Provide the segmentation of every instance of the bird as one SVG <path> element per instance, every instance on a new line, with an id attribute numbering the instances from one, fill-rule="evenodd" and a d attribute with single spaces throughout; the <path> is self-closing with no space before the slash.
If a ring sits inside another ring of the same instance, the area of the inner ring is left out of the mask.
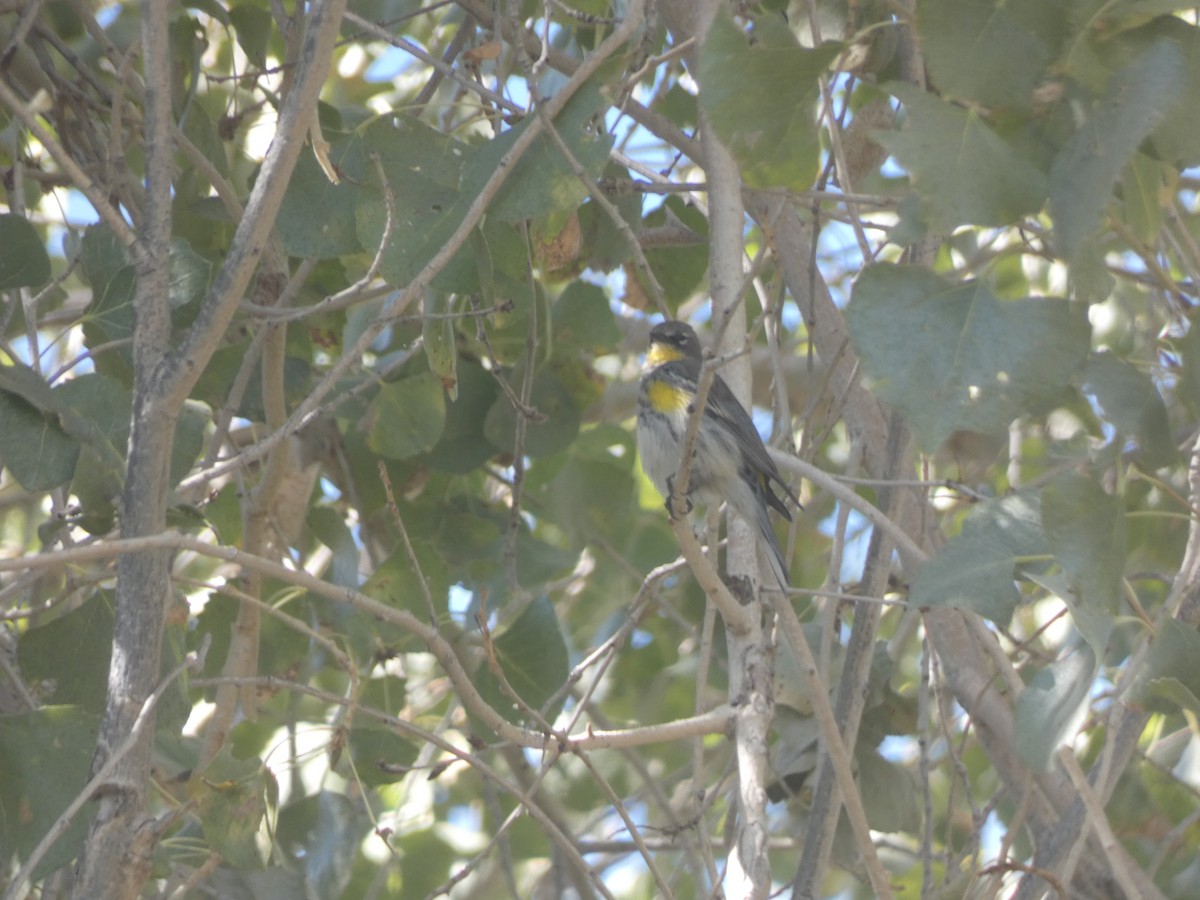
<path id="1" fill-rule="evenodd" d="M 772 526 L 769 507 L 791 522 L 792 516 L 783 498 L 802 508 L 797 496 L 783 480 L 749 414 L 720 375 L 715 374 L 711 384 L 695 441 L 688 483 L 688 499 L 709 505 L 725 502 L 756 529 L 767 549 L 766 557 L 782 590 L 790 584 L 785 559 Z M 674 481 L 682 460 L 682 447 L 693 410 L 703 365 L 702 346 L 694 329 L 684 321 L 668 320 L 653 327 L 639 388 L 637 442 L 643 468 L 670 508 Z"/>

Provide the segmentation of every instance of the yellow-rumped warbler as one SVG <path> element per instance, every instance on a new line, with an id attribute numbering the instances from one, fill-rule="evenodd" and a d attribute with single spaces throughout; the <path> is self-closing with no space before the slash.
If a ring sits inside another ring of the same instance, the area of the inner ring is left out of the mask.
<path id="1" fill-rule="evenodd" d="M 770 521 L 768 505 L 789 521 L 792 517 L 786 505 L 775 492 L 773 484 L 797 506 L 801 506 L 793 491 L 786 485 L 747 412 L 721 377 L 714 375 L 695 442 L 688 483 L 688 496 L 708 505 L 726 502 L 745 520 L 756 527 L 768 551 L 766 555 L 782 589 L 789 585 L 786 562 Z M 680 321 L 666 321 L 651 330 L 649 348 L 639 390 L 637 440 L 644 470 L 669 503 L 673 481 L 682 460 L 682 446 L 693 409 L 703 363 L 701 346 L 694 328 Z"/>

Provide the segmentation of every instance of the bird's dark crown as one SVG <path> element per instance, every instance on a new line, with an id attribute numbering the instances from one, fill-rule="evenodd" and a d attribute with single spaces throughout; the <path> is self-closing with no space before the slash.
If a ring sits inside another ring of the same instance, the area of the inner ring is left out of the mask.
<path id="1" fill-rule="evenodd" d="M 694 329 L 683 321 L 669 320 L 655 326 L 650 333 L 651 352 L 666 351 L 659 354 L 671 358 L 691 358 L 700 359 L 702 353 L 699 339 Z"/>

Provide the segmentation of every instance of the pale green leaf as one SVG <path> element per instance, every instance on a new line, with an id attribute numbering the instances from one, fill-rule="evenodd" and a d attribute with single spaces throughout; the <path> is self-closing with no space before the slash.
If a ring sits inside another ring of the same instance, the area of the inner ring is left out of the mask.
<path id="1" fill-rule="evenodd" d="M 932 453 L 956 429 L 990 433 L 1004 430 L 1017 416 L 1038 411 L 1059 396 L 1072 373 L 1085 358 L 1090 333 L 1083 308 L 1052 297 L 1001 300 L 981 281 L 954 284 L 921 267 L 878 265 L 866 269 L 857 281 L 847 311 L 847 324 L 874 393 L 903 413 L 923 449 Z"/>
<path id="2" fill-rule="evenodd" d="M 587 187 L 552 138 L 542 133 L 519 159 L 488 209 L 488 218 L 506 222 L 515 222 L 576 208 L 588 194 Z M 611 136 L 598 133 L 590 123 L 603 102 L 599 85 L 594 81 L 586 84 L 574 94 L 553 122 L 555 130 L 578 164 L 594 179 L 604 170 L 612 143 Z M 465 160 L 463 175 L 463 193 L 471 201 L 497 169 L 501 158 L 537 117 L 532 115 L 518 125 L 485 144 L 469 150 Z"/>
<path id="3" fill-rule="evenodd" d="M 534 378 L 531 396 L 532 405 L 544 419 L 538 422 L 526 421 L 523 452 L 532 457 L 548 456 L 566 449 L 579 431 L 582 419 L 580 410 L 565 385 L 551 373 L 541 373 Z M 507 396 L 498 394 L 484 421 L 484 432 L 494 449 L 514 453 L 517 434 L 517 413 Z"/>
<path id="4" fill-rule="evenodd" d="M 45 706 L 35 711 L 0 717 L 0 814 L 0 835 L 0 842 L 7 860 L 14 853 L 18 861 L 25 860 L 84 787 L 93 761 L 94 749 L 99 732 L 99 714 L 92 715 L 72 706 Z M 81 849 L 97 804 L 86 804 L 33 871 L 34 880 L 41 879 L 72 860 Z"/>
<path id="5" fill-rule="evenodd" d="M 15 214 L 0 214 L 0 290 L 40 286 L 49 280 L 51 274 L 50 261 L 42 240 L 33 226 L 26 218 Z"/>
<path id="6" fill-rule="evenodd" d="M 1065 657 L 1039 670 L 1017 699 L 1015 725 L 1018 755 L 1033 769 L 1045 772 L 1051 771 L 1053 756 L 1059 747 L 1070 740 L 1082 722 L 1096 667 L 1096 658 L 1090 646 L 1084 644 Z"/>
<path id="7" fill-rule="evenodd" d="M 815 50 L 800 47 L 781 17 L 763 15 L 756 20 L 752 45 L 727 13 L 722 12 L 715 18 L 699 54 L 700 108 L 706 111 L 718 135 L 738 159 L 745 181 L 755 187 L 785 187 L 801 191 L 810 187 L 817 174 L 819 147 L 815 116 L 819 79 L 842 47 L 830 42 Z"/>
<path id="8" fill-rule="evenodd" d="M 1008 548 L 982 537 L 960 536 L 950 541 L 931 559 L 922 566 L 910 593 L 910 601 L 915 608 L 949 606 L 973 611 L 995 622 L 1006 624 L 1022 597 L 1014 584 L 1014 556 Z"/>
<path id="9" fill-rule="evenodd" d="M 1103 99 L 1082 126 L 1057 155 L 1050 172 L 1050 209 L 1061 254 L 1069 260 L 1086 239 L 1098 229 L 1118 176 L 1132 158 L 1139 145 L 1164 119 L 1177 104 L 1187 78 L 1183 56 L 1176 42 L 1164 39 L 1156 42 L 1113 76 Z"/>
<path id="10" fill-rule="evenodd" d="M 31 492 L 43 491 L 65 483 L 73 475 L 80 450 L 80 444 L 65 432 L 55 417 L 41 413 L 19 396 L 0 389 L 0 419 L 4 424 L 0 429 L 0 461 L 23 488 Z"/>
<path id="11" fill-rule="evenodd" d="M 1021 494 L 1013 495 L 984 503 L 974 510 L 964 523 L 962 533 L 949 541 L 938 554 L 923 565 L 911 589 L 910 600 L 914 606 L 950 606 L 974 611 L 1000 624 L 1007 624 L 1022 596 L 1015 583 L 1017 571 L 1046 553 L 1046 542 L 1041 528 L 1036 498 Z"/>
<path id="12" fill-rule="evenodd" d="M 1150 378 L 1111 353 L 1106 352 L 1091 356 L 1082 371 L 1083 390 L 1094 397 L 1104 416 L 1124 437 L 1136 440 L 1141 450 L 1139 461 L 1146 469 L 1156 469 L 1176 461 L 1177 453 L 1164 401 Z"/>
<path id="13" fill-rule="evenodd" d="M 333 184 L 318 162 L 310 143 L 301 152 L 287 190 L 276 222 L 285 250 L 291 255 L 302 257 L 329 258 L 363 252 L 357 228 L 357 208 L 359 197 L 359 187 L 370 165 L 365 156 L 362 139 L 356 134 L 348 136 L 330 135 L 329 158 L 340 174 L 340 183 Z"/>
<path id="14" fill-rule="evenodd" d="M 1121 204 L 1119 212 L 1122 220 L 1136 238 L 1146 245 L 1154 245 L 1163 223 L 1164 205 L 1171 193 L 1167 187 L 1174 179 L 1174 172 L 1170 167 L 1142 153 L 1136 153 L 1124 171 L 1121 181 Z"/>
<path id="15" fill-rule="evenodd" d="M 1200 713 L 1200 670 L 1196 664 L 1200 656 L 1200 635 L 1195 628 L 1172 619 L 1167 619 L 1160 624 L 1147 655 L 1146 665 L 1138 684 L 1138 693 L 1146 703 L 1153 702 L 1153 709 L 1168 711 L 1181 707 Z"/>
<path id="16" fill-rule="evenodd" d="M 1016 0 L 999 4 L 989 0 L 922 0 L 917 9 L 917 22 L 922 48 L 933 83 L 944 98 L 971 100 L 986 106 L 1028 110 L 1032 105 L 1032 95 L 1053 56 L 1063 17 L 1056 4 L 1038 0 Z"/>
<path id="17" fill-rule="evenodd" d="M 856 780 L 871 830 L 881 832 L 900 832 L 915 829 L 920 821 L 917 786 L 910 769 L 889 761 L 878 753 L 860 745 L 855 757 L 857 768 Z"/>
<path id="18" fill-rule="evenodd" d="M 1116 613 L 1122 594 L 1121 581 L 1125 562 L 1126 548 L 1123 504 L 1120 499 L 1105 492 L 1098 482 L 1080 473 L 1066 472 L 1053 478 L 1042 490 L 1042 521 L 1050 548 L 1068 576 L 1078 588 L 1083 602 L 1112 614 Z"/>
<path id="19" fill-rule="evenodd" d="M 372 451 L 393 459 L 406 459 L 431 449 L 441 436 L 445 421 L 445 398 L 440 379 L 431 372 L 425 372 L 383 385 L 372 405 L 372 422 L 368 438 L 368 445 Z"/>
<path id="20" fill-rule="evenodd" d="M 875 131 L 872 137 L 888 149 L 911 172 L 913 184 L 920 198 L 922 209 L 930 225 L 937 230 L 950 230 L 962 224 L 1005 225 L 1041 209 L 1048 189 L 1045 173 L 1003 140 L 977 112 L 951 104 L 911 85 L 893 83 L 886 88 L 905 104 L 907 119 L 902 131 Z"/>
<path id="21" fill-rule="evenodd" d="M 564 683 L 569 672 L 567 649 L 553 604 L 545 597 L 539 597 L 531 602 L 511 626 L 493 640 L 494 653 L 507 683 L 525 705 L 553 721 L 556 710 L 542 710 L 543 706 Z M 485 662 L 476 674 L 475 681 L 484 699 L 507 719 L 515 723 L 527 720 L 527 715 L 503 689 Z"/>

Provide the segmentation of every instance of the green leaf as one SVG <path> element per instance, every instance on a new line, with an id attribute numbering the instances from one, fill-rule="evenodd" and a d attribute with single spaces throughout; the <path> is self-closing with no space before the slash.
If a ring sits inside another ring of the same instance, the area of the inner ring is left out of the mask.
<path id="1" fill-rule="evenodd" d="M 1096 668 L 1096 657 L 1089 645 L 1083 644 L 1067 656 L 1041 669 L 1016 700 L 1015 728 L 1018 754 L 1031 768 L 1048 773 L 1052 768 L 1052 761 L 1057 748 L 1070 739 L 1082 722 Z"/>
<path id="2" fill-rule="evenodd" d="M 1200 657 L 1200 635 L 1195 628 L 1168 618 L 1160 624 L 1148 652 L 1144 671 L 1138 683 L 1137 694 L 1156 711 L 1174 712 L 1177 708 L 1189 709 L 1194 713 L 1200 713 L 1200 670 L 1195 663 Z"/>
<path id="3" fill-rule="evenodd" d="M 1129 37 L 1137 41 L 1144 39 L 1149 42 L 1163 38 L 1169 39 L 1180 47 L 1185 61 L 1186 79 L 1180 93 L 1176 114 L 1167 116 L 1150 136 L 1155 156 L 1174 169 L 1188 168 L 1200 162 L 1200 118 L 1183 112 L 1194 110 L 1200 105 L 1200 28 L 1173 15 L 1157 19 Z"/>
<path id="4" fill-rule="evenodd" d="M 904 414 L 924 451 L 933 453 L 954 430 L 997 433 L 1022 414 L 1038 410 L 1059 396 L 1072 373 L 1085 358 L 1090 332 L 1083 308 L 1052 297 L 1001 300 L 981 281 L 954 284 L 921 267 L 878 265 L 867 268 L 857 280 L 847 311 L 847 324 L 873 391 Z"/>
<path id="5" fill-rule="evenodd" d="M 257 758 L 235 760 L 228 748 L 224 748 L 204 772 L 204 777 L 190 782 L 192 797 L 205 837 L 213 851 L 220 853 L 225 864 L 234 868 L 258 870 L 264 868 L 270 854 L 271 842 L 266 820 L 268 805 L 277 801 L 277 790 L 272 773 Z"/>
<path id="6" fill-rule="evenodd" d="M 1152 380 L 1128 363 L 1107 352 L 1091 356 L 1082 371 L 1083 390 L 1094 397 L 1104 416 L 1123 436 L 1135 439 L 1141 449 L 1139 464 L 1150 471 L 1174 463 L 1178 456 L 1172 435 L 1165 404 Z"/>
<path id="7" fill-rule="evenodd" d="M 922 566 L 912 587 L 909 601 L 916 607 L 950 606 L 974 611 L 999 624 L 1006 625 L 1023 597 L 1015 584 L 1017 570 L 1030 558 L 1047 553 L 1036 498 L 1022 494 L 1014 495 L 986 502 L 973 510 L 964 523 L 961 534 L 951 539 L 939 553 Z"/>
<path id="8" fill-rule="evenodd" d="M 194 147 L 213 167 L 223 177 L 230 179 L 230 166 L 225 143 L 220 135 L 218 122 L 214 122 L 207 109 L 200 102 L 188 105 L 187 115 L 181 124 L 184 134 Z M 181 235 L 201 226 L 194 218 L 206 205 L 205 201 L 218 199 L 209 195 L 211 181 L 199 168 L 187 166 L 178 174 L 176 200 L 185 202 L 177 205 L 173 223 L 176 235 Z M 228 216 L 228 211 L 221 207 L 221 215 Z"/>
<path id="9" fill-rule="evenodd" d="M 941 97 L 971 100 L 989 107 L 1005 107 L 1023 111 L 1031 108 L 1033 90 L 1044 77 L 1045 69 L 1052 59 L 1063 17 L 1056 4 L 1038 0 L 1011 0 L 1002 4 L 990 0 L 923 0 L 917 9 L 917 22 L 922 48 L 931 78 Z"/>
<path id="10" fill-rule="evenodd" d="M 1112 614 L 1117 612 L 1122 594 L 1122 577 L 1125 563 L 1126 547 L 1123 504 L 1120 499 L 1105 492 L 1098 482 L 1080 473 L 1067 472 L 1054 477 L 1042 490 L 1042 521 L 1050 548 L 1068 576 L 1078 587 L 1083 602 Z"/>
<path id="11" fill-rule="evenodd" d="M 580 206 L 579 215 L 587 266 L 598 272 L 610 272 L 630 257 L 631 249 L 628 238 L 618 229 L 612 218 L 593 201 L 589 201 Z M 633 229 L 640 227 L 642 214 L 642 199 L 635 193 L 631 191 L 619 193 L 610 199 L 620 214 L 621 219 Z M 602 179 L 615 184 L 627 182 L 629 173 L 611 161 L 602 172 Z"/>
<path id="12" fill-rule="evenodd" d="M 540 422 L 527 422 L 523 451 L 529 457 L 545 457 L 566 449 L 574 439 L 581 425 L 581 413 L 571 394 L 559 379 L 547 373 L 539 373 L 534 379 L 531 395 L 531 404 L 545 419 Z M 511 453 L 515 449 L 517 413 L 506 396 L 502 394 L 497 396 L 485 419 L 484 431 L 493 448 Z M 519 378 L 514 377 L 512 384 L 519 384 Z"/>
<path id="13" fill-rule="evenodd" d="M 1172 193 L 1167 186 L 1175 182 L 1174 171 L 1166 165 L 1142 153 L 1136 153 L 1122 176 L 1120 216 L 1133 235 L 1144 244 L 1153 246 L 1162 227 L 1164 212 L 1164 203 Z"/>
<path id="14" fill-rule="evenodd" d="M 455 321 L 452 315 L 451 295 L 426 288 L 423 307 L 425 317 L 422 321 L 422 345 L 431 371 L 438 376 L 451 401 L 457 400 L 457 353 Z"/>
<path id="15" fill-rule="evenodd" d="M 578 548 L 564 549 L 538 539 L 525 531 L 518 532 L 516 544 L 518 579 L 520 586 L 527 588 L 536 588 L 550 581 L 564 577 L 570 573 L 577 563 L 579 554 Z M 500 544 L 494 548 L 497 559 L 502 557 L 504 550 Z"/>
<path id="16" fill-rule="evenodd" d="M 300 895 L 327 898 L 341 898 L 351 877 L 353 864 L 364 836 L 369 832 L 371 824 L 348 797 L 332 790 L 323 789 L 288 804 L 280 810 L 275 844 L 284 852 L 288 865 L 297 869 L 303 875 L 303 887 Z M 286 888 L 279 896 L 295 896 L 286 893 Z"/>
<path id="17" fill-rule="evenodd" d="M 5 423 L 0 430 L 0 460 L 25 490 L 32 492 L 41 492 L 65 483 L 72 477 L 80 451 L 80 444 L 65 432 L 55 417 L 41 413 L 21 396 L 0 387 L 0 422 Z"/>
<path id="18" fill-rule="evenodd" d="M 0 391 L 12 395 L 14 399 L 22 400 L 36 412 L 46 415 L 57 415 L 61 409 L 59 401 L 41 373 L 19 361 L 14 361 L 10 364 L 0 366 Z"/>
<path id="19" fill-rule="evenodd" d="M 47 623 L 30 629 L 19 638 L 17 656 L 23 676 L 33 684 L 54 685 L 48 699 L 55 704 L 76 706 L 91 713 L 99 714 L 104 711 L 114 621 L 113 600 L 110 594 L 100 591 L 77 608 Z"/>
<path id="20" fill-rule="evenodd" d="M 369 165 L 366 160 L 362 141 L 358 135 L 332 136 L 329 159 L 342 175 L 340 184 L 333 184 L 321 167 L 310 144 L 302 149 L 276 221 L 285 250 L 288 254 L 301 257 L 326 258 L 351 255 L 363 251 L 357 225 L 357 209 L 360 184 Z"/>
<path id="21" fill-rule="evenodd" d="M 233 5 L 229 10 L 229 19 L 235 30 L 235 36 L 238 44 L 246 54 L 247 58 L 259 69 L 267 69 L 266 50 L 273 23 L 270 12 L 265 8 L 253 3 L 246 2 Z"/>
<path id="22" fill-rule="evenodd" d="M 53 390 L 62 406 L 73 413 L 73 417 L 86 426 L 77 429 L 77 436 L 85 439 L 71 484 L 71 490 L 79 499 L 82 514 L 79 525 L 94 534 L 104 533 L 111 528 L 115 515 L 115 506 L 124 483 L 125 465 L 130 426 L 131 393 L 119 382 L 104 375 L 84 375 L 66 382 Z"/>
<path id="23" fill-rule="evenodd" d="M 962 537 L 951 541 L 932 559 L 922 566 L 912 591 L 911 602 L 915 607 L 950 606 L 974 611 L 998 623 L 1007 624 L 1021 597 L 1014 584 L 1014 557 L 1008 549 L 979 537 Z"/>
<path id="24" fill-rule="evenodd" d="M 404 285 L 442 248 L 463 219 L 468 204 L 459 191 L 463 162 L 469 147 L 438 132 L 414 118 L 399 115 L 376 118 L 361 129 L 363 151 L 378 156 L 387 184 L 380 184 L 375 165 L 365 168 L 356 211 L 356 233 L 362 247 L 379 247 L 385 231 L 388 210 L 384 192 L 390 193 L 395 208 L 391 234 L 380 272 L 390 284 Z M 459 254 L 458 266 L 475 279 L 474 258 Z"/>
<path id="25" fill-rule="evenodd" d="M 368 438 L 368 445 L 372 451 L 393 459 L 405 459 L 430 450 L 438 442 L 443 430 L 446 414 L 444 394 L 440 379 L 431 372 L 425 372 L 383 385 L 372 404 L 372 422 Z"/>
<path id="26" fill-rule="evenodd" d="M 1046 200 L 1048 185 L 1045 173 L 995 133 L 976 111 L 953 105 L 911 85 L 892 83 L 885 87 L 906 105 L 907 125 L 900 131 L 874 131 L 873 138 L 887 148 L 912 174 L 912 180 L 920 198 L 923 214 L 933 229 L 949 231 L 962 224 L 1006 225 L 1039 210 Z"/>
<path id="27" fill-rule="evenodd" d="M 390 284 L 406 285 L 443 247 L 461 224 L 475 194 L 463 186 L 463 163 L 473 152 L 470 146 L 445 136 L 414 118 L 397 115 L 378 118 L 361 129 L 364 152 L 378 155 L 395 209 L 392 233 L 382 261 L 381 274 Z M 526 252 L 524 242 L 513 226 L 489 215 L 479 229 L 494 267 L 494 284 L 488 287 L 499 297 L 517 297 L 525 274 Z M 376 248 L 382 242 L 387 216 L 384 185 L 380 183 L 375 165 L 366 167 L 356 211 L 357 236 L 363 247 Z M 477 293 L 481 291 L 477 246 L 466 246 L 456 253 L 434 280 L 434 287 L 446 292 Z"/>
<path id="28" fill-rule="evenodd" d="M 413 863 L 404 867 L 404 897 L 430 897 L 436 895 L 449 878 L 453 866 L 457 866 L 462 857 L 458 843 L 452 843 L 445 838 L 446 831 L 438 827 L 413 829 L 395 839 L 394 844 L 402 859 Z M 334 894 L 324 894 L 321 896 L 338 896 Z"/>
<path id="29" fill-rule="evenodd" d="M 553 721 L 558 708 L 542 711 L 542 707 L 566 680 L 569 670 L 567 649 L 553 604 L 545 596 L 534 599 L 505 632 L 493 640 L 495 655 L 509 685 L 528 707 L 542 712 L 546 718 Z M 501 688 L 500 683 L 485 662 L 476 674 L 476 684 L 485 700 L 512 723 L 525 721 L 525 715 Z"/>
<path id="30" fill-rule="evenodd" d="M 1071 280 L 1071 295 L 1073 299 L 1089 304 L 1102 302 L 1111 294 L 1116 284 L 1116 279 L 1109 270 L 1098 238 L 1089 238 L 1082 243 L 1069 262 L 1069 269 Z"/>
<path id="31" fill-rule="evenodd" d="M 800 47 L 781 17 L 765 15 L 756 20 L 753 46 L 726 12 L 720 12 L 714 20 L 699 54 L 700 107 L 707 113 L 717 134 L 738 159 L 744 180 L 753 187 L 783 187 L 802 191 L 813 185 L 819 164 L 819 144 L 815 116 L 819 90 L 818 79 L 841 50 L 841 44 L 829 42 L 814 50 Z"/>
<path id="32" fill-rule="evenodd" d="M 552 516 L 554 522 L 565 529 L 582 545 L 599 537 L 613 544 L 621 542 L 630 530 L 629 514 L 636 501 L 636 484 L 627 460 L 632 458 L 632 447 L 623 460 L 612 458 L 596 460 L 580 457 L 577 443 L 565 465 L 543 491 L 546 514 Z"/>
<path id="33" fill-rule="evenodd" d="M 488 220 L 515 222 L 576 208 L 589 193 L 553 139 L 542 133 L 519 159 L 488 209 Z M 574 94 L 553 122 L 556 132 L 591 179 L 597 178 L 604 169 L 612 143 L 611 136 L 597 133 L 591 121 L 604 102 L 599 85 L 594 80 L 587 83 Z M 502 157 L 537 117 L 531 116 L 520 124 L 468 153 L 463 169 L 462 190 L 468 202 L 473 200 L 496 170 Z"/>
<path id="34" fill-rule="evenodd" d="M 1088 119 L 1057 155 L 1050 172 L 1050 210 L 1062 255 L 1069 260 L 1089 236 L 1097 230 L 1117 179 L 1141 143 L 1177 105 L 1186 81 L 1185 63 L 1179 45 L 1165 39 L 1156 42 L 1113 76 L 1103 99 Z"/>
<path id="35" fill-rule="evenodd" d="M 103 329 L 105 337 L 109 340 L 132 338 L 134 325 L 134 300 L 136 285 L 136 273 L 133 266 L 125 266 L 117 271 L 99 292 L 99 296 L 94 304 L 88 309 L 88 323 Z"/>
<path id="36" fill-rule="evenodd" d="M 176 485 L 186 477 L 204 449 L 207 429 L 212 419 L 212 410 L 205 404 L 189 399 L 184 404 L 177 419 L 171 457 L 169 479 L 172 486 Z"/>
<path id="37" fill-rule="evenodd" d="M 25 860 L 86 784 L 99 731 L 100 717 L 70 706 L 48 706 L 35 711 L 0 717 L 0 842 L 7 862 L 11 853 L 20 861 Z M 70 862 L 80 852 L 96 807 L 86 803 L 32 873 L 35 882 Z"/>
<path id="38" fill-rule="evenodd" d="M 661 287 L 670 308 L 674 310 L 693 295 L 704 284 L 708 263 L 708 225 L 704 216 L 677 196 L 670 196 L 663 205 L 646 215 L 641 226 L 645 232 L 660 228 L 677 231 L 681 222 L 699 237 L 694 243 L 672 246 L 650 247 L 644 255 Z M 637 301 L 637 296 L 633 288 L 626 286 L 626 302 Z M 626 266 L 626 271 L 633 274 L 636 286 L 638 277 L 636 268 Z M 647 308 L 649 301 L 644 301 L 642 308 Z"/>
<path id="39" fill-rule="evenodd" d="M 552 313 L 556 345 L 562 350 L 567 348 L 605 353 L 618 346 L 621 339 L 621 333 L 607 296 L 600 287 L 576 280 L 562 292 L 554 303 Z"/>
<path id="40" fill-rule="evenodd" d="M 915 781 L 910 770 L 886 759 L 877 752 L 860 744 L 855 755 L 857 768 L 856 779 L 870 826 L 873 831 L 886 832 L 911 831 L 919 826 L 920 816 L 917 799 L 918 795 Z"/>
<path id="41" fill-rule="evenodd" d="M 116 274 L 132 262 L 128 251 L 113 232 L 107 225 L 97 224 L 86 228 L 80 244 L 80 260 L 82 264 L 84 277 L 95 292 L 99 293 Z"/>
<path id="42" fill-rule="evenodd" d="M 487 414 L 500 395 L 499 388 L 494 377 L 476 362 L 465 357 L 458 361 L 457 372 L 458 397 L 446 407 L 445 427 L 437 444 L 425 458 L 432 468 L 460 474 L 464 474 L 479 467 L 496 454 L 496 448 L 491 445 L 485 436 L 484 425 Z"/>
<path id="43" fill-rule="evenodd" d="M 1078 586 L 1062 571 L 1054 571 L 1046 573 L 1036 572 L 1026 573 L 1026 577 L 1045 591 L 1049 595 L 1059 598 L 1068 608 L 1072 622 L 1079 634 L 1092 648 L 1098 658 L 1102 658 L 1107 649 L 1118 618 L 1112 613 L 1096 605 L 1087 603 L 1080 595 Z"/>
<path id="44" fill-rule="evenodd" d="M 377 727 L 359 727 L 351 728 L 348 741 L 349 750 L 358 776 L 362 783 L 370 787 L 397 782 L 408 775 L 408 767 L 417 760 L 418 748 L 392 731 Z"/>
<path id="45" fill-rule="evenodd" d="M 776 783 L 768 786 L 767 795 L 770 802 L 778 802 L 800 794 L 816 766 L 819 757 L 818 748 L 820 728 L 811 712 L 801 714 L 796 711 L 796 706 L 777 705 L 772 727 L 778 737 L 771 746 L 769 760 L 772 773 L 779 779 Z M 794 690 L 800 679 L 799 670 L 791 672 L 789 687 Z"/>
<path id="46" fill-rule="evenodd" d="M 397 548 L 377 566 L 361 589 L 364 593 L 389 605 L 410 612 L 423 620 L 429 621 L 430 612 L 421 581 L 402 542 L 398 542 Z M 445 561 L 429 542 L 418 541 L 414 546 L 414 553 L 420 566 L 420 576 L 423 576 L 435 604 L 434 615 L 443 615 L 446 610 L 446 598 L 450 583 Z M 405 515 L 406 527 L 415 529 L 417 521 L 409 521 L 410 516 Z M 418 536 L 410 530 L 410 541 Z"/>
<path id="47" fill-rule="evenodd" d="M 39 286 L 49 281 L 51 274 L 50 260 L 42 241 L 33 225 L 25 218 L 14 213 L 0 214 L 0 290 Z"/>
<path id="48" fill-rule="evenodd" d="M 175 238 L 171 243 L 169 258 L 170 273 L 169 302 L 174 311 L 200 303 L 207 290 L 212 268 L 208 260 L 196 253 L 187 241 Z M 194 316 L 194 309 L 190 316 L 177 315 L 173 316 L 173 324 L 177 327 L 190 323 Z"/>

